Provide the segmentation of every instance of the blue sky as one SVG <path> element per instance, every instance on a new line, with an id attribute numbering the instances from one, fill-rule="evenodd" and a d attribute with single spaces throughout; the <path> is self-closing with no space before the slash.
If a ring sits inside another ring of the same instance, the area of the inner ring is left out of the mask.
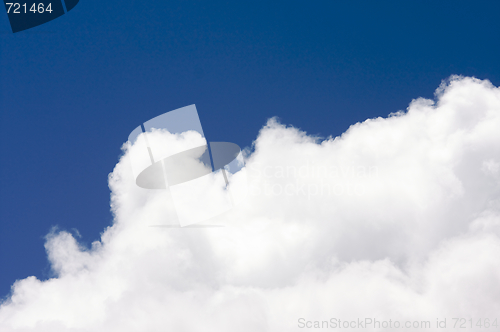
<path id="1" fill-rule="evenodd" d="M 70 231 L 77 228 L 83 243 L 92 243 L 111 222 L 107 177 L 117 162 L 122 144 L 137 125 L 164 112 L 195 103 L 208 141 L 231 141 L 243 147 L 250 145 L 268 118 L 278 116 L 282 122 L 325 137 L 339 135 L 354 123 L 406 108 L 412 99 L 420 96 L 430 98 L 443 79 L 456 74 L 488 79 L 496 86 L 500 85 L 499 1 L 449 1 L 438 3 L 434 1 L 376 2 L 361 1 L 285 2 L 217 2 L 151 1 L 145 4 L 137 1 L 98 1 L 82 0 L 71 12 L 47 24 L 16 34 L 11 33 L 6 14 L 0 15 L 1 139 L 0 296 L 7 295 L 14 280 L 34 275 L 43 280 L 51 276 L 43 246 L 45 236 L 54 225 Z"/>

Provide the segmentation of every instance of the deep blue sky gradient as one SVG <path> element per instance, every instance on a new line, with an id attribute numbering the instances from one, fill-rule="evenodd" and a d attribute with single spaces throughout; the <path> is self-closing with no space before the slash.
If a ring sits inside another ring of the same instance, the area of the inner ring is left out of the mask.
<path id="1" fill-rule="evenodd" d="M 16 34 L 11 33 L 6 13 L 0 13 L 0 111 L 1 115 L 0 228 L 0 297 L 7 295 L 14 280 L 34 275 L 43 280 L 51 276 L 43 246 L 45 236 L 55 224 L 65 230 L 78 229 L 82 242 L 88 245 L 111 223 L 107 177 L 118 160 L 120 148 L 132 130 L 141 123 L 164 112 L 195 103 L 208 141 L 232 141 L 243 147 L 250 145 L 268 118 L 278 116 L 282 122 L 324 137 L 339 135 L 354 123 L 404 109 L 412 99 L 420 96 L 430 98 L 442 80 L 453 74 L 476 76 L 500 86 L 500 1 L 273 1 L 213 1 L 199 2 L 155 0 L 144 2 L 129 0 L 82 0 L 71 12 L 47 24 Z"/>

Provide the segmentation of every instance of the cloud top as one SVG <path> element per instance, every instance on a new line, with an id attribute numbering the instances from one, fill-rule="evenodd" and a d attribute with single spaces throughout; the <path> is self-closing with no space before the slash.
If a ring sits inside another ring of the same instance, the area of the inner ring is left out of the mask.
<path id="1" fill-rule="evenodd" d="M 166 228 L 149 226 L 175 222 L 175 209 L 166 190 L 148 190 L 137 187 L 128 158 L 129 145 L 124 145 L 124 154 L 109 177 L 114 222 L 90 248 L 83 248 L 71 234 L 61 231 L 48 234 L 45 246 L 55 277 L 43 282 L 31 276 L 12 285 L 12 295 L 0 305 L 0 331 L 282 331 L 301 330 L 300 322 L 328 321 L 373 318 L 383 321 L 429 321 L 436 331 L 436 318 L 447 319 L 449 329 L 452 317 L 500 319 L 500 99 L 500 90 L 489 82 L 467 77 L 452 77 L 437 88 L 435 100 L 414 99 L 406 110 L 352 125 L 342 136 L 323 140 L 272 119 L 261 130 L 240 171 L 229 175 L 229 189 L 238 207 L 209 221 L 226 226 L 218 228 Z M 193 143 L 197 135 L 177 135 L 178 145 Z M 158 131 L 157 143 L 173 138 Z M 214 197 L 225 188 L 214 188 Z"/>

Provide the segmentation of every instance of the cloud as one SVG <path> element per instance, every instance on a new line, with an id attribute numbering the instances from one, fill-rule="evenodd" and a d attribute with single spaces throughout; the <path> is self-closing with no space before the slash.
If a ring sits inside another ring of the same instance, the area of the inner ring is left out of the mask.
<path id="1" fill-rule="evenodd" d="M 83 248 L 71 234 L 61 231 L 48 234 L 45 246 L 55 277 L 43 282 L 31 276 L 12 285 L 12 294 L 0 307 L 0 331 L 294 331 L 325 322 L 340 329 L 346 320 L 353 330 L 364 330 L 386 324 L 432 324 L 425 330 L 439 330 L 436 322 L 446 320 L 447 328 L 453 328 L 453 318 L 478 319 L 500 320 L 500 114 L 500 90 L 489 82 L 467 77 L 452 77 L 437 89 L 435 101 L 421 98 L 413 100 L 406 111 L 352 125 L 342 136 L 323 140 L 272 119 L 262 128 L 251 151 L 246 151 L 245 167 L 230 176 L 230 191 L 238 207 L 208 222 L 226 227 L 212 228 L 166 228 L 149 226 L 175 223 L 175 209 L 166 190 L 144 190 L 136 186 L 128 157 L 129 144 L 124 145 L 124 154 L 109 177 L 114 222 L 90 248 Z M 169 146 L 181 147 L 198 137 L 192 134 L 170 135 L 157 132 L 156 144 L 173 140 Z M 217 197 L 224 188 L 215 187 L 213 197 Z"/>

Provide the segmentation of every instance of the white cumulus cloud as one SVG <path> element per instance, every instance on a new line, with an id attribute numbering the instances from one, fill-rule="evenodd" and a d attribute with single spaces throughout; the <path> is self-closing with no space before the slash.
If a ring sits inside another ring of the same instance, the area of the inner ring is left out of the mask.
<path id="1" fill-rule="evenodd" d="M 199 228 L 150 227 L 176 223 L 174 205 L 166 190 L 147 190 L 136 186 L 128 157 L 129 145 L 124 145 L 125 152 L 109 177 L 114 222 L 90 248 L 85 248 L 67 231 L 55 231 L 48 235 L 45 247 L 55 277 L 43 282 L 32 276 L 15 282 L 11 296 L 0 305 L 0 331 L 253 331 L 294 331 L 319 326 L 339 329 L 347 321 L 350 330 L 384 330 L 410 323 L 416 329 L 442 331 L 436 324 L 451 330 L 456 318 L 473 319 L 474 325 L 467 330 L 478 330 L 477 321 L 500 324 L 500 90 L 489 82 L 467 77 L 452 77 L 437 89 L 435 100 L 414 99 L 405 111 L 355 124 L 339 137 L 320 139 L 272 119 L 260 131 L 252 149 L 246 151 L 244 168 L 229 177 L 229 190 L 237 204 L 235 208 L 204 223 L 225 227 Z M 200 139 L 192 133 L 179 135 L 157 132 L 151 144 L 179 147 Z M 217 197 L 225 188 L 218 186 L 208 198 Z"/>

